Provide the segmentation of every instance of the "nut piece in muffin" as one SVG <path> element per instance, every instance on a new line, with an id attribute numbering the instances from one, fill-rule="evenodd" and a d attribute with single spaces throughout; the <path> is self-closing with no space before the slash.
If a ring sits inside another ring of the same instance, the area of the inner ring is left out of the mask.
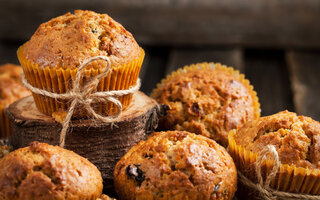
<path id="1" fill-rule="evenodd" d="M 22 68 L 19 66 L 12 64 L 6 64 L 2 66 L 0 66 L 0 138 L 7 138 L 11 133 L 11 124 L 5 112 L 5 108 L 9 106 L 12 103 L 21 98 L 31 95 L 31 92 L 23 86 L 21 82 L 21 78 Z"/>
<path id="2" fill-rule="evenodd" d="M 320 168 L 320 123 L 306 116 L 299 116 L 295 113 L 286 111 L 283 111 L 270 116 L 262 117 L 256 120 L 249 122 L 237 131 L 234 137 L 236 143 L 246 149 L 253 152 L 259 152 L 268 145 L 273 145 L 277 151 L 282 164 L 294 165 L 298 167 L 313 168 Z"/>
<path id="3" fill-rule="evenodd" d="M 9 146 L 5 145 L 5 144 L 1 139 L 0 142 L 0 159 L 4 157 L 10 153 L 11 150 L 12 152 L 12 148 Z"/>
<path id="4" fill-rule="evenodd" d="M 96 56 L 104 56 L 109 58 L 111 66 L 104 60 L 97 60 L 89 63 L 83 71 L 83 83 L 82 87 L 109 66 L 110 70 L 106 77 L 100 79 L 100 83 L 95 90 L 99 91 L 122 90 L 128 89 L 136 84 L 140 70 L 144 57 L 144 51 L 139 46 L 131 34 L 120 24 L 106 14 L 100 14 L 90 11 L 77 10 L 73 13 L 69 13 L 52 19 L 45 23 L 41 24 L 30 40 L 19 48 L 17 54 L 27 79 L 32 86 L 60 94 L 68 92 L 71 88 L 74 79 L 79 67 L 87 60 Z M 59 112 L 66 111 L 70 103 L 60 99 L 59 100 L 34 94 L 35 103 L 39 111 L 50 116 L 55 112 Z M 111 103 L 94 102 L 92 106 L 96 112 L 106 115 L 115 113 L 118 108 Z M 125 110 L 131 101 L 132 95 L 130 94 L 118 98 Z M 74 115 L 80 118 L 88 115 L 87 111 L 79 106 Z"/>
<path id="5" fill-rule="evenodd" d="M 156 132 L 145 141 L 142 141 L 130 149 L 128 153 L 117 163 L 114 173 L 114 182 L 116 191 L 120 199 L 132 200 L 135 199 L 187 199 L 191 200 L 212 199 L 232 199 L 236 190 L 237 184 L 237 175 L 235 165 L 232 159 L 225 149 L 214 141 L 203 136 L 183 131 Z"/>
<path id="6" fill-rule="evenodd" d="M 91 200 L 100 197 L 103 187 L 101 174 L 95 166 L 86 159 L 71 151 L 59 147 L 37 142 L 32 142 L 29 147 L 21 148 L 12 152 L 0 160 L 0 199 L 7 200 L 11 199 L 22 200 L 29 200 L 38 199 L 36 200 L 62 199 L 66 200 L 71 199 Z"/>
<path id="7" fill-rule="evenodd" d="M 160 83 L 150 96 L 162 104 L 167 104 L 170 108 L 166 116 L 160 120 L 159 128 L 163 130 L 183 130 L 202 135 L 213 139 L 222 145 L 227 147 L 228 139 L 228 133 L 231 129 L 235 129 L 241 126 L 248 121 L 255 119 L 260 116 L 260 107 L 256 93 L 253 89 L 248 80 L 245 79 L 243 75 L 229 67 L 229 68 L 218 63 L 200 63 L 185 67 L 174 72 Z"/>
<path id="8" fill-rule="evenodd" d="M 104 194 L 102 195 L 101 196 L 101 197 L 96 200 L 117 200 L 115 199 L 110 197 Z"/>

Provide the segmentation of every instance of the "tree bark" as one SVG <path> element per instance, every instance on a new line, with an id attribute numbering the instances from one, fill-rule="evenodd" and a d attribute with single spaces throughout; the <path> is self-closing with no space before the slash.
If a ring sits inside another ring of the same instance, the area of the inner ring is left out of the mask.
<path id="1" fill-rule="evenodd" d="M 120 158 L 134 145 L 140 141 L 145 139 L 147 135 L 155 130 L 158 124 L 158 118 L 165 114 L 166 106 L 157 104 L 156 101 L 150 98 L 141 92 L 138 92 L 133 95 L 133 99 L 130 107 L 124 111 L 118 119 L 114 121 L 114 125 L 93 120 L 73 120 L 66 137 L 65 148 L 73 151 L 86 158 L 96 165 L 101 172 L 104 180 L 104 186 L 105 190 L 112 190 L 113 178 L 113 173 L 114 167 Z M 36 108 L 32 97 L 29 96 L 14 103 L 7 108 L 7 113 L 10 119 L 13 123 L 13 133 L 9 140 L 14 149 L 27 146 L 31 142 L 36 140 L 58 146 L 59 142 L 60 133 L 62 126 L 51 117 L 40 113 Z"/>

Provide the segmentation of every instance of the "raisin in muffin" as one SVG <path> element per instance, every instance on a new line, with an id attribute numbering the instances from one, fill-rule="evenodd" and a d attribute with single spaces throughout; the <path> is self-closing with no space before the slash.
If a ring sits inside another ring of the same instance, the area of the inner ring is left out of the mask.
<path id="1" fill-rule="evenodd" d="M 229 138 L 229 151 L 234 159 L 238 169 L 243 175 L 255 182 L 257 182 L 256 170 L 255 166 L 262 152 L 268 147 L 272 149 L 269 145 L 273 146 L 276 153 L 277 153 L 280 164 L 277 174 L 271 182 L 271 187 L 274 189 L 287 192 L 320 195 L 320 186 L 319 188 L 320 176 L 319 172 L 320 166 L 320 123 L 306 116 L 299 116 L 294 112 L 283 111 L 276 114 L 259 118 L 250 122 L 246 123 L 243 127 L 236 131 L 230 131 Z M 262 163 L 259 167 L 263 172 L 262 177 L 270 173 L 274 165 L 276 159 L 272 154 L 267 152 Z"/>
<path id="2" fill-rule="evenodd" d="M 28 81 L 32 86 L 57 93 L 64 93 L 70 90 L 71 84 L 78 69 L 85 60 L 97 56 L 105 56 L 109 58 L 111 64 L 103 60 L 99 60 L 89 63 L 84 70 L 84 84 L 93 77 L 100 73 L 108 67 L 110 71 L 109 75 L 101 79 L 100 83 L 97 87 L 97 91 L 121 90 L 128 89 L 136 84 L 144 56 L 144 51 L 139 46 L 130 32 L 129 32 L 120 24 L 106 14 L 99 14 L 92 11 L 87 11 L 77 10 L 73 13 L 69 13 L 52 19 L 45 23 L 41 24 L 30 40 L 20 47 L 18 51 L 18 57 Z M 34 94 L 35 102 L 38 109 L 44 114 L 51 115 L 55 112 L 63 112 L 68 108 L 69 104 L 61 99 L 55 99 Z M 111 103 L 105 104 L 101 103 L 93 103 L 93 107 L 95 111 L 106 115 L 116 112 L 116 107 Z M 130 104 L 132 94 L 119 97 L 124 109 Z M 75 116 L 82 117 L 87 116 L 86 111 L 80 108 L 75 112 Z"/>
<path id="3" fill-rule="evenodd" d="M 237 182 L 237 178 L 236 169 L 232 159 L 225 149 L 214 141 L 203 136 L 183 131 L 156 132 L 145 141 L 142 141 L 135 146 L 117 163 L 114 173 L 114 182 L 116 191 L 120 199 L 132 200 L 135 199 L 196 199 L 232 199 L 236 190 Z"/>
<path id="4" fill-rule="evenodd" d="M 12 103 L 21 98 L 31 95 L 30 91 L 23 86 L 21 82 L 21 78 L 22 68 L 19 66 L 12 64 L 6 64 L 1 66 L 0 67 L 0 138 L 8 138 L 11 134 L 11 123 L 8 118 L 7 114 L 5 112 L 5 108 L 7 107 Z"/>
<path id="5" fill-rule="evenodd" d="M 101 174 L 95 166 L 86 159 L 72 152 L 57 146 L 52 146 L 44 143 L 34 142 L 28 147 L 22 148 L 12 152 L 0 160 L 0 199 L 6 200 L 13 199 L 20 200 L 63 199 L 67 200 L 70 199 L 88 200 L 97 199 L 101 194 L 103 188 Z"/>
<path id="6" fill-rule="evenodd" d="M 201 63 L 187 66 L 186 66 L 164 79 L 150 95 L 162 104 L 167 104 L 170 108 L 166 117 L 162 118 L 159 125 L 161 130 L 183 130 L 203 135 L 212 139 L 226 147 L 228 143 L 227 135 L 230 130 L 238 128 L 246 122 L 255 119 L 260 116 L 260 107 L 256 93 L 252 87 L 242 74 L 218 63 Z"/>

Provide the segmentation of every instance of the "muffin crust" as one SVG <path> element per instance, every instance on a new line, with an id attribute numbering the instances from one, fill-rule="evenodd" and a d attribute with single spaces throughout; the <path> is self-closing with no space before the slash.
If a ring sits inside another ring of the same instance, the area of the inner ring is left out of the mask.
<path id="1" fill-rule="evenodd" d="M 236 190 L 237 180 L 236 169 L 232 159 L 223 147 L 219 145 L 214 141 L 208 138 L 183 131 L 156 132 L 146 140 L 133 147 L 117 164 L 115 168 L 114 175 L 115 188 L 120 199 L 124 199 L 128 200 L 135 199 L 190 199 L 232 199 Z"/>
<path id="2" fill-rule="evenodd" d="M 95 166 L 86 159 L 72 152 L 59 147 L 37 142 L 32 142 L 29 147 L 22 148 L 12 152 L 0 160 L 0 199 L 7 200 L 11 199 L 22 200 L 31 200 L 35 199 L 39 200 L 50 199 L 55 200 L 59 199 L 64 200 L 70 199 L 74 200 L 79 199 L 79 200 L 94 199 L 98 198 L 101 194 L 102 190 L 102 181 L 101 174 Z"/>
<path id="3" fill-rule="evenodd" d="M 267 145 L 274 145 L 278 152 L 281 163 L 284 164 L 295 165 L 299 167 L 316 168 L 320 168 L 320 123 L 308 117 L 303 116 L 299 116 L 295 113 L 286 111 L 283 111 L 270 116 L 262 117 L 256 120 L 247 123 L 242 128 L 238 130 L 234 137 L 237 144 L 251 151 L 258 152 L 263 149 Z"/>
<path id="4" fill-rule="evenodd" d="M 184 69 L 174 74 L 166 80 L 158 85 L 151 95 L 154 98 L 161 104 L 167 104 L 170 108 L 166 117 L 161 120 L 159 125 L 160 129 L 169 130 L 183 130 L 203 135 L 212 139 L 227 147 L 227 135 L 230 130 L 237 128 L 245 123 L 258 117 L 260 113 L 258 100 L 251 85 L 249 89 L 249 81 L 246 86 L 241 80 L 241 75 L 230 68 L 223 67 L 219 64 L 208 63 L 215 66 L 214 68 L 202 68 L 201 66 L 206 64 L 200 63 L 198 68 Z"/>
<path id="5" fill-rule="evenodd" d="M 37 64 L 41 67 L 51 67 L 74 68 L 78 67 L 85 60 L 91 57 L 100 55 L 109 56 L 113 66 L 121 65 L 130 61 L 139 56 L 141 52 L 140 48 L 131 34 L 120 24 L 115 21 L 106 14 L 99 14 L 92 11 L 75 10 L 74 14 L 70 13 L 54 18 L 47 22 L 40 25 L 40 26 L 28 42 L 24 46 L 23 52 L 26 58 Z"/>

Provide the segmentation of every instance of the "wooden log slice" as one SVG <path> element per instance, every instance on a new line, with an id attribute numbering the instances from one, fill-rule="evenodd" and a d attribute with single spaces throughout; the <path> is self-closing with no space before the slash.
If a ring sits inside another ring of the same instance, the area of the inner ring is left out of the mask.
<path id="1" fill-rule="evenodd" d="M 130 148 L 141 140 L 144 140 L 148 134 L 156 129 L 158 122 L 158 117 L 164 114 L 166 110 L 165 106 L 158 105 L 155 100 L 150 98 L 140 91 L 133 95 L 133 99 L 130 107 L 122 112 L 121 116 L 115 121 L 113 126 L 109 123 L 103 123 L 92 120 L 73 120 L 66 137 L 65 148 L 73 151 L 84 157 L 88 158 L 91 162 L 95 164 L 101 172 L 104 180 L 105 190 L 112 190 L 113 178 L 113 173 L 114 167 L 118 161 Z M 7 108 L 7 112 L 10 119 L 13 123 L 13 133 L 9 140 L 14 149 L 27 146 L 31 142 L 36 140 L 58 146 L 59 142 L 60 133 L 62 126 L 51 117 L 40 113 L 36 108 L 32 96 L 29 96 L 14 103 Z"/>

